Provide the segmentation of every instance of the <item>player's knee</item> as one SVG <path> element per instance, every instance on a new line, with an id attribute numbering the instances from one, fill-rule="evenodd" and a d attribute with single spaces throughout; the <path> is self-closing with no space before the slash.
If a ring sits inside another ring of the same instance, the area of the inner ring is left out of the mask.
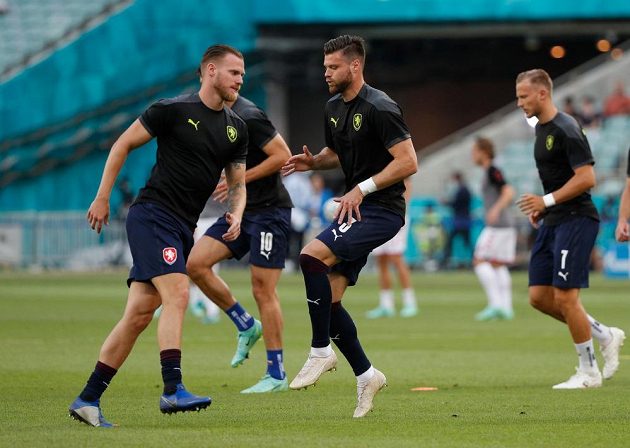
<path id="1" fill-rule="evenodd" d="M 189 276 L 193 281 L 195 281 L 203 276 L 203 266 L 200 262 L 193 258 L 189 258 L 186 265 L 186 269 Z"/>
<path id="2" fill-rule="evenodd" d="M 275 288 L 274 288 L 266 282 L 258 278 L 253 278 L 252 281 L 252 293 L 256 301 L 260 304 L 264 304 L 272 301 L 275 297 Z"/>
<path id="3" fill-rule="evenodd" d="M 306 253 L 301 253 L 299 259 L 301 268 L 303 272 L 328 272 L 328 266 L 320 260 Z"/>
<path id="4" fill-rule="evenodd" d="M 529 298 L 529 302 L 532 307 L 540 311 L 544 311 L 546 309 L 546 305 L 545 298 L 543 295 L 530 293 Z"/>
<path id="5" fill-rule="evenodd" d="M 559 289 L 554 291 L 554 299 L 557 306 L 563 312 L 574 307 L 578 304 L 578 299 L 577 294 L 574 294 L 567 290 L 561 290 Z"/>
<path id="6" fill-rule="evenodd" d="M 137 334 L 141 333 L 149 325 L 152 320 L 153 316 L 153 312 L 151 312 L 147 311 L 140 311 L 128 317 L 127 321 L 131 331 Z"/>

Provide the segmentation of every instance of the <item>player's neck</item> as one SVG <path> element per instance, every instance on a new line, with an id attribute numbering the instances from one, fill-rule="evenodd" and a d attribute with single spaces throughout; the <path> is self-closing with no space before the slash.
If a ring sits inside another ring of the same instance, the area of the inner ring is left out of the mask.
<path id="1" fill-rule="evenodd" d="M 348 102 L 354 99 L 358 94 L 361 89 L 365 83 L 362 76 L 357 78 L 341 93 L 342 99 L 343 97 L 344 102 Z"/>
<path id="2" fill-rule="evenodd" d="M 552 104 L 547 107 L 544 108 L 537 118 L 538 118 L 540 124 L 545 124 L 553 120 L 557 114 L 559 110 L 555 107 L 556 106 Z"/>
<path id="3" fill-rule="evenodd" d="M 202 84 L 202 85 L 198 93 L 200 98 L 204 105 L 213 110 L 218 111 L 223 110 L 225 103 L 223 99 L 219 94 L 208 87 Z"/>

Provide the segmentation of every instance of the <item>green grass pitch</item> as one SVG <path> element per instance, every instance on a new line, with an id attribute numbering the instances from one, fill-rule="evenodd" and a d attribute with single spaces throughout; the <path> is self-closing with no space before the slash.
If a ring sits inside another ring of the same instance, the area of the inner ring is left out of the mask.
<path id="1" fill-rule="evenodd" d="M 373 364 L 387 375 L 389 386 L 375 398 L 375 410 L 362 420 L 351 419 L 356 399 L 355 379 L 345 359 L 340 358 L 337 372 L 325 374 L 313 389 L 268 395 L 240 395 L 239 391 L 253 384 L 264 373 L 266 357 L 262 341 L 256 346 L 249 361 L 235 370 L 228 366 L 236 343 L 234 326 L 224 316 L 218 325 L 205 326 L 188 314 L 184 330 L 183 369 L 185 383 L 191 392 L 213 396 L 213 403 L 206 411 L 166 416 L 158 411 L 161 383 L 155 321 L 140 337 L 133 352 L 102 399 L 105 417 L 121 426 L 111 430 L 92 428 L 69 419 L 66 406 L 78 395 L 95 363 L 100 345 L 121 314 L 126 300 L 125 272 L 89 274 L 47 273 L 0 273 L 0 447 L 104 446 L 347 447 L 630 447 L 630 343 L 625 348 L 619 372 L 599 390 L 553 391 L 551 385 L 569 378 L 577 361 L 567 328 L 527 306 L 525 273 L 514 275 L 516 319 L 512 322 L 475 323 L 473 316 L 486 302 L 473 273 L 413 274 L 421 309 L 419 317 L 366 321 L 364 312 L 376 305 L 378 291 L 376 275 L 366 272 L 356 287 L 349 289 L 344 302 L 355 319 L 364 348 Z M 285 317 L 285 366 L 292 379 L 307 357 L 310 329 L 301 275 L 285 274 L 279 287 Z M 622 327 L 630 334 L 630 282 L 592 277 L 592 287 L 581 294 L 589 313 L 606 323 Z M 221 273 L 243 304 L 256 316 L 247 271 L 225 271 Z M 417 386 L 438 387 L 434 392 L 411 392 Z"/>

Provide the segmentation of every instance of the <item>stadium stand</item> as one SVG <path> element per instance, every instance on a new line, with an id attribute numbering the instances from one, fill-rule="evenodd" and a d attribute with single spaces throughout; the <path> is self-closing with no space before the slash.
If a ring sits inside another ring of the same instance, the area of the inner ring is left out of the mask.
<path id="1" fill-rule="evenodd" d="M 314 3 L 300 0 L 259 2 L 219 0 L 211 2 L 200 0 L 162 0 L 158 9 L 151 0 L 97 0 L 90 2 L 75 0 L 0 0 L 0 150 L 0 220 L 7 223 L 19 215 L 34 221 L 33 211 L 83 211 L 90 201 L 112 140 L 155 99 L 179 94 L 196 87 L 194 69 L 202 52 L 210 42 L 225 42 L 246 51 L 248 63 L 245 94 L 264 105 L 267 77 L 256 48 L 261 45 L 266 52 L 285 46 L 281 39 L 261 39 L 256 26 L 282 28 L 282 24 L 331 24 L 327 32 L 336 32 L 342 23 L 380 24 L 397 22 L 403 32 L 410 32 L 416 23 L 534 20 L 597 18 L 605 20 L 629 15 L 629 6 L 618 3 L 576 10 L 570 1 L 561 1 L 551 13 L 541 0 L 516 4 L 474 1 L 456 10 L 439 1 L 413 0 L 370 3 L 371 7 L 338 8 L 333 0 Z M 429 203 L 448 218 L 448 211 L 435 202 L 452 168 L 467 168 L 470 139 L 479 132 L 496 139 L 507 174 L 521 191 L 538 188 L 532 159 L 528 157 L 532 131 L 510 105 L 478 124 L 467 128 L 421 153 L 422 183 L 417 178 L 413 191 L 418 198 L 411 208 L 420 215 Z M 620 174 L 618 161 L 630 131 L 626 116 L 608 120 L 592 138 L 601 188 L 614 191 Z M 578 92 L 602 99 L 617 73 L 627 73 L 627 58 L 614 63 L 596 62 L 596 67 L 573 74 L 568 82 L 559 82 L 558 98 Z M 130 155 L 130 169 L 122 173 L 135 190 L 143 183 L 154 159 L 154 144 Z M 114 194 L 111 207 L 115 209 L 120 199 Z M 321 76 L 319 59 L 316 64 L 317 80 Z M 302 33 L 308 41 L 313 31 Z M 604 71 L 606 77 L 592 79 Z M 315 51 L 309 40 L 308 52 Z"/>
<path id="2" fill-rule="evenodd" d="M 130 2 L 130 0 L 95 0 L 87 2 L 80 0 L 22 0 L 9 2 L 4 0 L 0 6 L 0 12 L 4 11 L 0 16 L 0 79 L 6 78 L 20 70 L 23 66 L 28 65 L 38 60 L 73 37 L 86 30 L 93 27 L 106 20 L 112 13 Z"/>

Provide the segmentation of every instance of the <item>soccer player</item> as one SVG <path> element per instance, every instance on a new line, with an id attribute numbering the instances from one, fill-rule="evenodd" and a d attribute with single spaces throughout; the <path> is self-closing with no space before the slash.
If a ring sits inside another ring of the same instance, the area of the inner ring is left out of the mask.
<path id="1" fill-rule="evenodd" d="M 252 348 L 262 334 L 267 350 L 267 372 L 258 383 L 242 391 L 242 393 L 258 393 L 288 390 L 288 383 L 284 369 L 282 341 L 283 319 L 276 287 L 287 256 L 292 202 L 279 174 L 280 168 L 291 155 L 288 146 L 262 110 L 246 98 L 239 96 L 231 105 L 232 110 L 244 120 L 249 130 L 249 144 L 246 166 L 247 201 L 239 238 L 227 242 L 221 237 L 231 225 L 222 217 L 209 228 L 192 249 L 187 266 L 189 274 L 206 296 L 210 298 L 228 315 L 238 329 L 237 348 L 231 362 L 231 367 L 237 367 L 243 363 Z M 252 291 L 260 313 L 262 323 L 250 315 L 235 298 L 227 285 L 212 269 L 219 261 L 229 258 L 240 259 L 249 252 Z M 228 184 L 220 182 L 212 197 L 223 202 L 228 196 Z"/>
<path id="2" fill-rule="evenodd" d="M 493 165 L 495 153 L 493 141 L 483 137 L 477 137 L 472 149 L 472 159 L 475 164 L 483 168 L 485 172 L 483 177 L 481 189 L 485 214 L 485 225 L 476 242 L 473 259 L 474 270 L 487 296 L 488 302 L 487 307 L 475 316 L 476 320 L 483 321 L 498 319 L 513 319 L 511 276 L 507 266 L 514 262 L 516 245 L 516 231 L 507 213 L 514 196 L 514 190 L 505 180 L 501 171 Z"/>
<path id="3" fill-rule="evenodd" d="M 392 282 L 389 270 L 390 265 L 394 266 L 398 274 L 400 285 L 402 289 L 402 298 L 403 306 L 400 312 L 401 317 L 414 317 L 418 312 L 416 297 L 411 281 L 410 269 L 404 258 L 404 253 L 406 249 L 409 229 L 408 223 L 406 222 L 395 236 L 384 244 L 374 249 L 372 253 L 376 257 L 379 275 L 380 290 L 379 295 L 379 306 L 365 313 L 368 319 L 376 319 L 386 317 L 393 317 L 395 313 L 394 300 L 394 294 L 392 288 Z M 405 200 L 410 201 L 411 181 L 408 177 L 405 181 Z"/>
<path id="4" fill-rule="evenodd" d="M 240 235 L 240 224 L 245 203 L 245 163 L 248 139 L 247 127 L 243 121 L 223 103 L 235 99 L 243 82 L 244 62 L 242 54 L 234 48 L 223 45 L 213 45 L 206 50 L 200 64 L 201 87 L 198 92 L 156 102 L 147 109 L 117 140 L 110 151 L 97 194 L 87 213 L 90 226 L 99 233 L 109 218 L 109 197 L 116 178 L 129 153 L 157 137 L 157 159 L 149 179 L 130 208 L 127 219 L 127 231 L 133 262 L 128 281 L 129 289 L 127 304 L 122 318 L 110 333 L 101 348 L 97 364 L 84 389 L 69 408 L 70 415 L 89 425 L 103 427 L 113 426 L 103 416 L 100 406 L 101 396 L 131 351 L 138 337 L 151 321 L 154 311 L 162 304 L 157 331 L 164 388 L 159 404 L 162 414 L 204 409 L 211 403 L 210 397 L 196 396 L 187 391 L 182 382 L 181 361 L 181 343 L 183 319 L 187 307 L 189 280 L 186 274 L 186 260 L 193 245 L 193 232 L 200 213 L 218 182 L 224 168 L 229 188 L 229 205 L 226 219 L 229 224 L 223 237 L 225 241 L 234 241 Z"/>
<path id="5" fill-rule="evenodd" d="M 627 178 L 626 185 L 621 197 L 619 208 L 619 215 L 618 222 L 615 234 L 617 241 L 622 242 L 626 242 L 630 240 L 630 227 L 628 223 L 630 219 L 630 148 L 628 152 Z"/>
<path id="6" fill-rule="evenodd" d="M 329 169 L 341 166 L 345 176 L 345 194 L 338 199 L 339 206 L 332 223 L 302 249 L 300 263 L 306 287 L 306 297 L 312 328 L 311 350 L 306 362 L 298 374 L 288 386 L 292 389 L 300 389 L 315 384 L 323 372 L 336 369 L 337 357 L 330 344 L 331 338 L 350 364 L 357 379 L 358 402 L 353 416 L 357 418 L 365 416 L 372 408 L 374 395 L 386 385 L 386 377 L 371 365 L 360 344 L 354 322 L 341 303 L 346 288 L 355 284 L 371 250 L 395 236 L 404 223 L 405 207 L 403 180 L 417 171 L 417 159 L 410 135 L 398 105 L 384 93 L 366 84 L 364 80 L 365 52 L 364 40 L 360 37 L 344 35 L 328 41 L 324 46 L 325 79 L 332 97 L 325 107 L 325 147 L 314 157 L 305 145 L 302 154 L 292 156 L 282 168 L 283 174 L 288 175 L 295 171 Z"/>
<path id="7" fill-rule="evenodd" d="M 532 251 L 529 266 L 529 296 L 532 307 L 567 324 L 578 354 L 579 363 L 576 373 L 566 381 L 553 386 L 554 389 L 575 389 L 602 386 L 602 378 L 594 353 L 592 337 L 598 339 L 604 360 L 603 378 L 611 378 L 619 367 L 619 352 L 625 338 L 624 332 L 617 328 L 605 326 L 586 313 L 579 299 L 580 288 L 588 288 L 589 260 L 599 228 L 598 214 L 588 191 L 595 185 L 594 162 L 587 139 L 575 119 L 557 109 L 552 100 L 552 80 L 543 69 L 533 69 L 519 74 L 516 80 L 517 103 L 529 119 L 535 116 L 538 120 L 535 132 L 534 154 L 545 195 L 522 194 L 517 203 L 522 212 L 528 216 L 531 224 L 539 229 Z"/>

